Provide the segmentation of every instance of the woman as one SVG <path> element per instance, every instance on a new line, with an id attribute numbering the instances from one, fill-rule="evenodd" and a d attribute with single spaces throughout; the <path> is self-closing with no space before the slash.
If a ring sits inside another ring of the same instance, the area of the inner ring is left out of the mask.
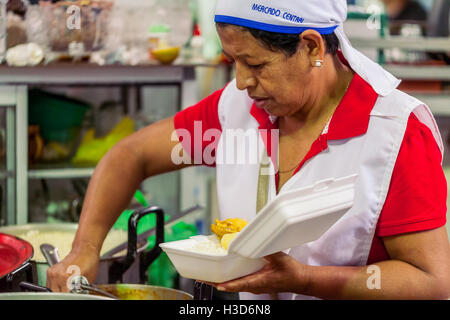
<path id="1" fill-rule="evenodd" d="M 280 193 L 310 185 L 325 178 L 337 178 L 358 174 L 354 206 L 329 230 L 318 240 L 268 257 L 266 267 L 257 273 L 215 286 L 220 290 L 240 293 L 241 299 L 301 299 L 310 297 L 340 299 L 400 298 L 443 299 L 450 297 L 450 248 L 445 229 L 446 199 L 446 182 L 441 168 L 442 142 L 429 109 L 419 101 L 395 89 L 399 81 L 350 46 L 341 26 L 346 16 L 346 0 L 296 1 L 267 1 L 219 0 L 216 13 L 217 28 L 226 56 L 236 64 L 236 80 L 196 105 L 170 118 L 141 130 L 112 149 L 97 167 L 90 184 L 72 251 L 64 261 L 48 270 L 48 284 L 53 290 L 66 291 L 67 267 L 76 264 L 92 282 L 97 271 L 99 250 L 106 234 L 141 182 L 147 177 L 188 166 L 192 162 L 216 166 L 219 204 L 222 219 L 237 217 L 251 220 L 262 207 Z M 239 132 L 249 133 L 253 131 L 258 133 L 257 161 L 230 161 L 229 152 L 237 150 L 252 153 L 254 144 L 229 146 Z M 185 152 L 192 157 L 177 159 L 180 141 Z M 200 131 L 201 144 L 194 138 Z M 171 140 L 174 129 L 178 134 Z"/>

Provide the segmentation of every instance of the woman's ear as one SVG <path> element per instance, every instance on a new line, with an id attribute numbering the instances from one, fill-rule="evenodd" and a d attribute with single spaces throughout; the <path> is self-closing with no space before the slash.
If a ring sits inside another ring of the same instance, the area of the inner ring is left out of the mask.
<path id="1" fill-rule="evenodd" d="M 299 35 L 300 39 L 300 43 L 303 49 L 305 54 L 307 55 L 309 60 L 312 67 L 318 67 L 322 66 L 324 59 L 326 51 L 325 42 L 321 35 L 317 31 L 313 30 L 307 30 Z"/>

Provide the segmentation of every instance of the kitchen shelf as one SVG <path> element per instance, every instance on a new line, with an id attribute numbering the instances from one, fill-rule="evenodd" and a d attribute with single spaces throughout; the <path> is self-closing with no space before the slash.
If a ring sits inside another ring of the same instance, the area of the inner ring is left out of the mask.
<path id="1" fill-rule="evenodd" d="M 95 169 L 94 167 L 74 167 L 69 164 L 39 164 L 31 167 L 28 171 L 28 179 L 66 179 L 87 178 L 91 177 Z"/>
<path id="2" fill-rule="evenodd" d="M 7 171 L 3 170 L 1 171 L 0 172 L 0 179 L 4 179 L 13 178 L 15 176 L 14 172 L 10 171 Z"/>
<path id="3" fill-rule="evenodd" d="M 0 216 L 0 220 L 7 223 L 10 221 L 17 221 L 18 212 L 22 212 L 27 213 L 27 191 L 23 196 L 23 190 L 27 189 L 27 175 L 26 171 L 28 159 L 28 137 L 27 88 L 25 85 L 4 85 L 0 83 L 0 108 L 5 115 L 6 150 L 5 167 L 2 174 L 2 178 L 5 182 L 6 191 L 5 196 L 6 201 L 5 210 L 5 214 Z"/>
<path id="4" fill-rule="evenodd" d="M 407 38 L 399 36 L 391 36 L 387 38 L 375 38 L 371 39 L 355 37 L 350 38 L 351 43 L 355 48 L 360 49 L 374 48 L 375 49 L 398 49 L 425 52 L 450 52 L 450 38 L 428 37 L 421 37 Z M 406 80 L 435 80 L 450 81 L 450 66 L 442 65 L 428 65 L 406 64 L 385 64 L 383 67 L 397 77 Z"/>
<path id="5" fill-rule="evenodd" d="M 108 66 L 102 66 L 85 63 L 54 63 L 46 65 L 41 65 L 34 67 L 10 67 L 6 65 L 0 65 L 0 107 L 8 111 L 8 123 L 13 133 L 7 154 L 9 155 L 8 162 L 9 166 L 5 171 L 14 172 L 13 177 L 7 177 L 7 208 L 6 225 L 21 224 L 28 223 L 28 189 L 29 179 L 64 179 L 89 178 L 95 169 L 91 167 L 75 167 L 67 164 L 53 166 L 28 166 L 28 91 L 31 86 L 64 86 L 101 87 L 108 86 L 140 89 L 146 86 L 176 86 L 178 90 L 178 110 L 184 109 L 198 102 L 195 68 L 200 67 L 212 67 L 221 68 L 222 65 L 207 64 L 153 65 L 125 66 L 120 65 Z M 182 184 L 185 172 L 181 172 L 180 177 Z"/>
<path id="6" fill-rule="evenodd" d="M 358 49 L 395 49 L 420 52 L 450 52 L 450 38 L 428 37 L 421 37 L 407 38 L 399 36 L 390 36 L 387 38 L 375 38 L 371 39 L 355 37 L 351 37 L 350 40 L 353 46 Z M 428 65 L 406 64 L 384 64 L 384 68 L 398 78 L 403 80 L 422 81 L 439 81 L 446 82 L 450 81 L 450 66 L 444 65 Z M 450 116 L 450 93 L 446 91 L 434 93 L 423 93 L 407 92 L 411 95 L 422 101 L 429 106 L 435 116 Z"/>
<path id="7" fill-rule="evenodd" d="M 407 38 L 399 36 L 391 36 L 385 39 L 381 38 L 370 39 L 364 38 L 354 37 L 350 38 L 350 41 L 355 48 L 366 48 L 389 49 L 399 49 L 415 51 L 428 52 L 450 52 L 450 38 L 429 37 L 425 37 Z"/>
<path id="8" fill-rule="evenodd" d="M 438 94 L 428 94 L 412 93 L 408 93 L 415 97 L 429 106 L 431 110 L 434 115 L 445 116 L 450 116 L 450 93 Z"/>
<path id="9" fill-rule="evenodd" d="M 429 66 L 407 65 L 400 65 L 388 64 L 383 67 L 390 72 L 398 78 L 406 80 L 433 80 L 450 81 L 450 66 Z"/>
<path id="10" fill-rule="evenodd" d="M 218 68 L 227 66 L 220 64 L 200 64 L 190 65 L 186 64 L 172 65 L 158 65 L 150 64 L 134 66 L 118 65 L 99 66 L 99 65 L 87 63 L 53 63 L 46 65 L 41 65 L 33 67 L 10 67 L 6 65 L 0 65 L 0 84 L 25 84 L 29 85 L 34 84 L 39 85 L 62 84 L 65 86 L 90 85 L 111 85 L 138 84 L 142 85 L 147 84 L 168 84 L 179 83 L 186 79 L 192 78 L 195 67 L 213 67 Z"/>

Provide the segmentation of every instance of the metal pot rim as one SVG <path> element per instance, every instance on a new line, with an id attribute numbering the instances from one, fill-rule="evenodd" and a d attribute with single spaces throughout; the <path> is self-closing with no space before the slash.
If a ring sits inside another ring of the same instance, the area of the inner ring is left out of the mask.
<path id="1" fill-rule="evenodd" d="M 115 300 L 110 298 L 91 295 L 87 295 L 64 293 L 53 293 L 49 292 L 45 293 L 25 292 L 11 292 L 7 293 L 0 293 L 0 300 Z M 37 299 L 39 298 L 51 298 L 49 299 Z M 10 297 L 12 299 L 6 299 Z"/>

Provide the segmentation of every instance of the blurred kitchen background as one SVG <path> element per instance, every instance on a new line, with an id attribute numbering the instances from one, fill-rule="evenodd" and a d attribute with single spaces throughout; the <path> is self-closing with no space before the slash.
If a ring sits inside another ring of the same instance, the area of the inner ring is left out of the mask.
<path id="1" fill-rule="evenodd" d="M 233 76 L 233 70 L 223 57 L 213 21 L 215 0 L 80 0 L 76 1 L 0 0 L 0 151 L 0 226 L 31 223 L 77 223 L 90 176 L 101 157 L 117 142 L 131 133 L 193 104 L 226 84 Z M 450 144 L 450 57 L 449 18 L 450 0 L 349 0 L 350 10 L 345 29 L 353 45 L 403 80 L 400 88 L 427 103 L 437 119 L 446 147 Z M 142 206 L 142 196 L 148 204 L 160 206 L 168 216 L 168 235 L 174 239 L 208 233 L 211 219 L 217 216 L 214 169 L 198 167 L 149 179 L 143 183 L 129 208 Z M 444 164 L 446 175 L 450 178 L 450 156 L 446 153 Z M 126 227 L 126 212 L 115 228 Z M 167 281 L 162 285 L 170 285 L 173 275 L 165 275 Z"/>

